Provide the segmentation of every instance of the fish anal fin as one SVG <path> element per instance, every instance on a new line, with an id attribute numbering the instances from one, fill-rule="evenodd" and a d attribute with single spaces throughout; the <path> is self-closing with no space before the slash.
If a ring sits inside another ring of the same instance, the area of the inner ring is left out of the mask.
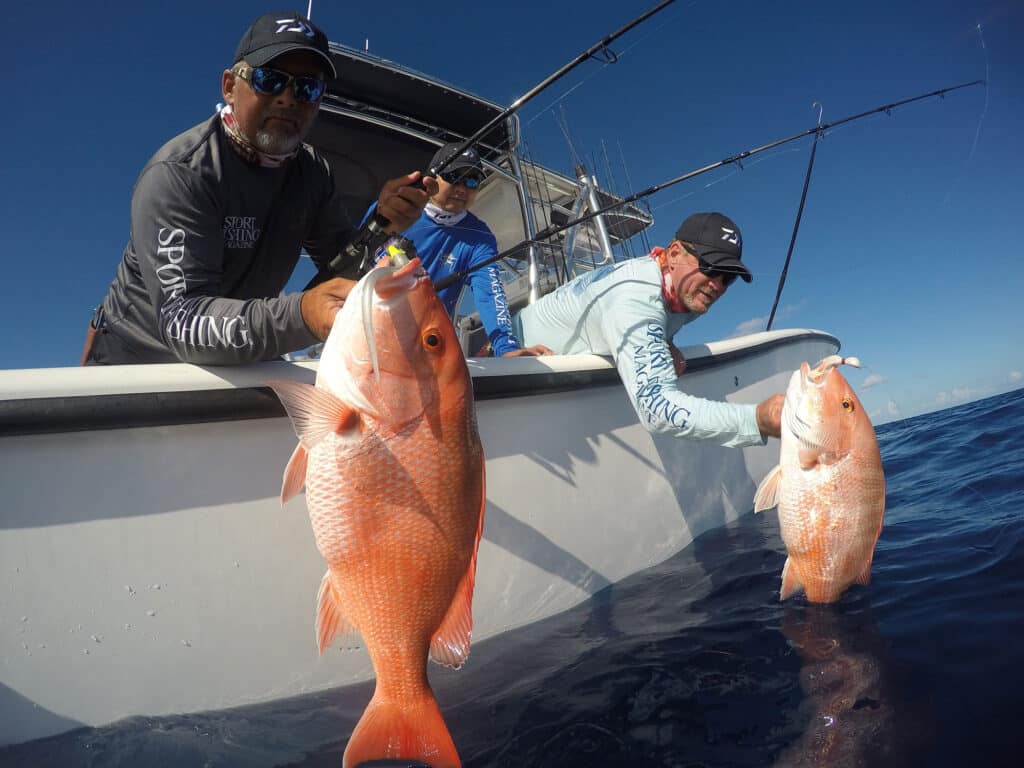
<path id="1" fill-rule="evenodd" d="M 483 477 L 481 483 L 481 495 L 478 525 L 469 564 L 457 588 L 452 602 L 438 630 L 433 637 L 430 646 L 430 659 L 436 663 L 456 669 L 460 668 L 468 658 L 470 649 L 472 630 L 472 603 L 479 546 L 482 535 L 486 502 Z"/>
<path id="2" fill-rule="evenodd" d="M 868 557 L 867 561 L 853 582 L 854 583 L 860 585 L 867 586 L 870 584 L 873 553 Z"/>
<path id="3" fill-rule="evenodd" d="M 359 413 L 328 391 L 305 383 L 287 380 L 277 380 L 265 382 L 279 398 L 290 418 L 294 429 L 301 443 L 309 450 L 316 446 L 328 433 L 345 431 L 357 427 L 360 422 Z"/>
<path id="4" fill-rule="evenodd" d="M 781 465 L 776 465 L 765 477 L 758 486 L 754 499 L 754 513 L 772 508 L 777 506 L 781 480 Z"/>
<path id="5" fill-rule="evenodd" d="M 286 467 L 283 477 L 281 492 L 281 501 L 282 505 L 295 496 L 300 492 L 305 483 L 308 455 L 305 447 L 300 442 L 296 447 Z"/>
<path id="6" fill-rule="evenodd" d="M 376 692 L 350 737 L 343 759 L 343 768 L 355 768 L 365 762 L 389 760 L 422 763 L 437 768 L 460 768 L 461 762 L 436 700 L 428 687 L 421 695 L 404 697 L 402 701 L 385 700 Z"/>
<path id="7" fill-rule="evenodd" d="M 782 582 L 780 590 L 780 602 L 804 589 L 803 585 L 800 581 L 792 565 L 792 559 L 787 557 L 782 573 Z"/>
<path id="8" fill-rule="evenodd" d="M 331 581 L 331 575 L 329 569 L 323 577 L 317 599 L 318 604 L 315 631 L 318 650 L 322 656 L 324 650 L 335 638 L 355 631 L 355 629 L 341 610 L 340 601 Z"/>

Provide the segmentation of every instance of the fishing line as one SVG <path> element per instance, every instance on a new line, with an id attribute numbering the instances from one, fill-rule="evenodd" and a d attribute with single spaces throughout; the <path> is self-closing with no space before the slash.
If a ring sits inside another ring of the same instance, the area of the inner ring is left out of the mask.
<path id="1" fill-rule="evenodd" d="M 701 192 L 738 175 L 744 173 L 745 168 L 749 168 L 768 160 L 778 158 L 790 153 L 800 153 L 804 150 L 799 147 L 792 147 L 765 154 L 748 163 L 743 167 L 730 170 L 729 172 L 705 184 L 700 188 L 651 207 L 652 211 L 661 209 L 694 196 Z"/>
<path id="2" fill-rule="evenodd" d="M 468 148 L 476 143 L 518 111 L 524 105 L 596 53 L 608 50 L 609 45 L 624 34 L 673 3 L 676 0 L 662 0 L 657 5 L 638 16 L 619 29 L 599 41 L 554 72 L 517 99 L 507 108 L 495 116 L 477 131 L 464 140 L 435 167 L 429 167 L 424 175 L 436 177 Z M 391 223 L 379 210 L 375 210 L 361 225 L 353 237 L 325 267 L 319 269 L 318 274 L 306 288 L 312 287 L 321 280 L 339 273 L 346 262 L 359 262 L 358 272 L 371 267 L 372 254 L 389 236 L 387 229 Z M 614 58 L 606 57 L 607 62 Z"/>
<path id="3" fill-rule="evenodd" d="M 682 182 L 729 164 L 735 164 L 741 167 L 746 159 L 784 144 L 883 112 L 888 113 L 901 106 L 936 96 L 944 96 L 949 92 L 984 83 L 983 79 L 936 90 L 928 93 L 887 104 L 788 136 L 723 159 L 673 178 L 557 226 L 547 228 L 507 250 L 501 252 L 470 269 L 455 273 L 437 282 L 434 289 L 440 290 L 464 278 L 471 272 L 495 262 L 531 244 L 538 244 L 561 232 Z"/>
<path id="4" fill-rule="evenodd" d="M 622 52 L 615 55 L 615 59 L 607 61 L 598 69 L 590 73 L 541 110 L 526 122 L 527 127 L 548 111 L 552 109 L 579 88 L 602 71 L 606 67 L 619 61 L 628 53 L 647 38 L 660 31 L 677 19 L 669 16 L 660 26 L 656 27 L 625 48 Z M 695 0 L 679 11 L 678 16 L 682 16 L 683 12 L 690 9 L 697 4 Z"/>
<path id="5" fill-rule="evenodd" d="M 982 125 L 986 115 L 989 104 L 990 89 L 988 84 L 990 77 L 990 61 L 984 39 L 982 26 L 979 21 L 976 26 L 985 61 L 985 98 L 982 111 L 980 115 L 971 147 L 963 169 L 948 191 L 943 200 L 943 205 L 948 205 L 954 192 L 965 176 L 972 160 L 979 141 Z"/>

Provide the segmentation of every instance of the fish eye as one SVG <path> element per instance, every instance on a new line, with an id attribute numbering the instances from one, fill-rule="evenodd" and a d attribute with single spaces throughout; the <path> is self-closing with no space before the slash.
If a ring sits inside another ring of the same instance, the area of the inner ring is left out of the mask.
<path id="1" fill-rule="evenodd" d="M 842 406 L 844 410 L 849 413 L 853 412 L 854 408 L 854 404 L 850 398 L 844 398 L 842 402 Z"/>
<path id="2" fill-rule="evenodd" d="M 423 335 L 422 339 L 424 347 L 431 351 L 440 351 L 443 345 L 443 340 L 441 334 L 435 329 L 428 329 Z"/>

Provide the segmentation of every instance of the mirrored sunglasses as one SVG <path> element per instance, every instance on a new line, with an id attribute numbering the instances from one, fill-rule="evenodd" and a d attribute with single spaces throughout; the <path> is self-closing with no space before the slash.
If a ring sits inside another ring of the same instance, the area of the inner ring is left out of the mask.
<path id="1" fill-rule="evenodd" d="M 258 93 L 276 96 L 283 92 L 289 85 L 293 85 L 293 90 L 296 101 L 303 102 L 316 102 L 320 100 L 324 93 L 326 85 L 323 79 L 311 76 L 294 76 L 289 73 L 267 67 L 251 67 L 247 65 L 240 65 L 234 68 L 236 75 L 247 82 Z"/>
<path id="2" fill-rule="evenodd" d="M 699 272 L 713 281 L 717 276 L 722 278 L 724 287 L 729 287 L 740 275 L 740 273 L 729 269 L 722 269 L 708 262 L 703 258 L 680 241 L 680 244 L 687 253 L 697 259 Z"/>
<path id="3" fill-rule="evenodd" d="M 739 273 L 731 270 L 723 270 L 714 265 L 710 264 L 699 257 L 698 256 L 699 271 L 711 280 L 721 276 L 724 287 L 728 287 L 739 277 Z"/>
<path id="4" fill-rule="evenodd" d="M 468 171 L 445 171 L 440 174 L 440 178 L 450 184 L 462 184 L 471 190 L 477 189 L 483 182 L 483 175 L 473 169 Z"/>

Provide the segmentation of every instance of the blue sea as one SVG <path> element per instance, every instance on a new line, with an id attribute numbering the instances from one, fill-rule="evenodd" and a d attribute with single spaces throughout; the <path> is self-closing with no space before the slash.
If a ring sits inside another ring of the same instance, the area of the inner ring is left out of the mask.
<path id="1" fill-rule="evenodd" d="M 853 587 L 836 605 L 812 607 L 801 595 L 780 604 L 777 594 L 785 555 L 774 512 L 745 516 L 735 523 L 703 535 L 675 558 L 600 593 L 586 604 L 534 626 L 477 645 L 465 670 L 432 672 L 441 705 L 466 768 L 528 766 L 570 768 L 653 766 L 688 768 L 727 766 L 893 766 L 1019 766 L 1024 764 L 1024 445 L 1024 389 L 877 428 L 887 480 L 887 510 L 869 587 Z M 372 691 L 369 685 L 348 689 L 208 715 L 136 719 L 0 750 L 2 766 L 194 766 L 319 768 L 340 766 L 345 742 Z"/>

